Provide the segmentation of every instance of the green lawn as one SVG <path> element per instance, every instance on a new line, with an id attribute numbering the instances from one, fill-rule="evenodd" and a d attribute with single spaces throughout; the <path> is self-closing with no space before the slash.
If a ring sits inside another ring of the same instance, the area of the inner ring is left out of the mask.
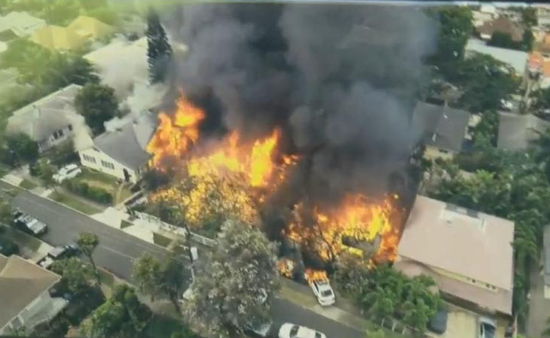
<path id="1" fill-rule="evenodd" d="M 155 315 L 147 326 L 144 331 L 144 336 L 151 338 L 169 338 L 173 333 L 181 331 L 188 332 L 188 329 L 183 325 L 182 321 L 177 320 L 172 318 L 163 316 Z M 185 336 L 188 337 L 198 337 L 198 336 L 191 334 Z"/>
<path id="2" fill-rule="evenodd" d="M 83 168 L 82 174 L 76 177 L 76 180 L 88 183 L 88 185 L 103 189 L 112 194 L 113 198 L 116 198 L 117 192 L 120 185 L 115 177 L 108 175 L 104 173 L 86 168 Z M 114 200 L 113 203 L 117 204 L 123 201 L 127 198 L 132 194 L 128 186 L 127 185 L 123 187 L 118 200 Z"/>
<path id="3" fill-rule="evenodd" d="M 10 239 L 21 247 L 25 247 L 32 251 L 37 251 L 41 244 L 40 240 L 34 237 L 11 227 L 4 227 L 3 237 Z"/>
<path id="4" fill-rule="evenodd" d="M 115 279 L 114 275 L 109 272 L 102 269 L 98 269 L 99 274 L 101 282 L 105 285 L 111 288 L 113 287 L 115 283 Z"/>
<path id="5" fill-rule="evenodd" d="M 30 190 L 35 188 L 38 186 L 35 183 L 25 179 L 21 182 L 20 187 L 21 187 L 25 189 Z"/>
<path id="6" fill-rule="evenodd" d="M 94 214 L 101 212 L 102 211 L 92 206 L 82 202 L 72 197 L 60 192 L 54 191 L 50 196 L 50 198 L 58 202 L 89 215 Z"/>
<path id="7" fill-rule="evenodd" d="M 153 232 L 153 239 L 155 244 L 165 247 L 167 247 L 172 241 L 171 239 L 157 233 Z"/>

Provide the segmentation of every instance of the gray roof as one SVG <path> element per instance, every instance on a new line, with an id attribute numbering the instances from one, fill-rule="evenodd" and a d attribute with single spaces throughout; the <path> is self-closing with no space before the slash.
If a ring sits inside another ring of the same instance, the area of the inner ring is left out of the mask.
<path id="1" fill-rule="evenodd" d="M 12 254 L 9 258 L 0 254 L 0 330 L 7 324 L 36 298 L 45 291 L 49 289 L 62 278 L 60 276 L 20 257 Z"/>
<path id="2" fill-rule="evenodd" d="M 477 39 L 469 39 L 465 49 L 466 49 L 468 55 L 472 55 L 473 52 L 475 52 L 489 55 L 498 60 L 508 64 L 515 70 L 518 75 L 524 74 L 527 65 L 528 59 L 528 55 L 526 52 L 515 50 L 490 46 L 486 45 L 484 41 Z"/>
<path id="3" fill-rule="evenodd" d="M 18 133 L 23 133 L 27 135 L 34 141 L 39 142 L 50 136 L 56 131 L 66 127 L 71 124 L 76 128 L 81 127 L 85 125 L 84 118 L 75 111 L 74 104 L 74 98 L 82 86 L 72 84 L 24 107 L 14 112 L 8 120 L 6 132 L 11 134 Z"/>
<path id="4" fill-rule="evenodd" d="M 106 132 L 94 139 L 94 145 L 99 149 L 115 160 L 129 168 L 135 170 L 140 169 L 149 160 L 150 155 L 146 150 L 147 145 L 156 128 L 156 120 L 152 114 L 149 113 L 138 117 L 115 130 Z"/>
<path id="5" fill-rule="evenodd" d="M 436 105 L 423 102 L 418 102 L 413 113 L 413 126 L 421 132 L 423 136 L 424 144 L 434 146 L 438 148 L 457 152 L 461 151 L 465 139 L 465 135 L 470 116 L 469 112 L 444 106 Z"/>
<path id="6" fill-rule="evenodd" d="M 546 225 L 543 236 L 544 250 L 544 284 L 550 286 L 550 227 Z"/>
<path id="7" fill-rule="evenodd" d="M 527 148 L 531 142 L 538 138 L 538 133 L 543 133 L 550 128 L 550 122 L 541 119 L 533 115 L 521 115 L 504 112 L 499 112 L 499 118 L 498 147 L 507 150 L 522 150 Z"/>

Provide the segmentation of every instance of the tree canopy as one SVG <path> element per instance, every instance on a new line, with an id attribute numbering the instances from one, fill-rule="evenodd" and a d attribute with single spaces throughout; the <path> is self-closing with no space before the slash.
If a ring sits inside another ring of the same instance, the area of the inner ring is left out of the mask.
<path id="1" fill-rule="evenodd" d="M 262 323 L 267 319 L 270 306 L 270 298 L 277 287 L 276 246 L 268 240 L 260 230 L 248 224 L 237 221 L 227 221 L 222 228 L 217 247 L 209 258 L 209 264 L 198 276 L 193 284 L 192 291 L 193 296 L 188 307 L 188 314 L 191 319 L 212 333 L 224 337 L 232 337 L 243 332 L 244 328 L 248 325 L 257 325 Z M 267 295 L 267 301 L 263 298 Z"/>
<path id="2" fill-rule="evenodd" d="M 78 113 L 84 116 L 87 124 L 92 130 L 94 134 L 100 134 L 105 130 L 104 123 L 120 113 L 119 112 L 118 102 L 113 88 L 99 84 L 92 83 L 84 86 L 75 98 L 75 107 Z"/>
<path id="3" fill-rule="evenodd" d="M 147 18 L 147 27 L 146 34 L 148 42 L 148 47 L 147 52 L 149 68 L 150 80 L 151 83 L 155 83 L 164 81 L 167 72 L 170 59 L 172 53 L 172 49 L 168 41 L 168 39 L 157 12 L 152 7 L 149 11 Z"/>
<path id="4" fill-rule="evenodd" d="M 7 148 L 12 155 L 12 160 L 15 160 L 17 162 L 34 162 L 38 157 L 39 152 L 38 148 L 38 144 L 32 140 L 26 134 L 18 133 L 19 134 L 8 135 L 6 138 L 6 143 Z M 13 162 L 8 164 L 14 164 Z"/>
<path id="5" fill-rule="evenodd" d="M 93 338 L 113 337 L 118 338 L 132 338 L 140 334 L 147 324 L 151 316 L 151 310 L 139 301 L 134 289 L 124 284 L 115 285 L 112 296 L 102 305 L 95 310 L 82 325 L 82 331 L 86 337 Z"/>
<path id="6" fill-rule="evenodd" d="M 51 270 L 56 273 L 62 276 L 61 284 L 60 285 L 61 289 L 66 291 L 75 296 L 79 296 L 87 293 L 92 286 L 91 281 L 93 277 L 93 272 L 90 267 L 84 264 L 77 258 L 73 257 L 68 259 L 58 260 L 53 263 Z"/>

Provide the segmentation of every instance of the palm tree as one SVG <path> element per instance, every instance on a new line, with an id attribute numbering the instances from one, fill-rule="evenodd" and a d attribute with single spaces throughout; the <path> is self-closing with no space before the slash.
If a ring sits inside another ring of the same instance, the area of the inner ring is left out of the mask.
<path id="1" fill-rule="evenodd" d="M 80 249 L 89 260 L 94 270 L 97 282 L 99 286 L 101 286 L 101 282 L 98 270 L 92 255 L 95 249 L 99 244 L 99 240 L 96 234 L 89 233 L 81 233 L 77 240 L 77 244 Z"/>

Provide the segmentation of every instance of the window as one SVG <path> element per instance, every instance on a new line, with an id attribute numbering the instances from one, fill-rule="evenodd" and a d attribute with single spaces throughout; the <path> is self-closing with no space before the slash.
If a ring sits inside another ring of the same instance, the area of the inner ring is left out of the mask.
<path id="1" fill-rule="evenodd" d="M 113 170 L 114 170 L 114 164 L 110 163 L 111 162 L 104 161 L 102 160 L 101 162 L 103 167 Z"/>
<path id="2" fill-rule="evenodd" d="M 95 164 L 96 163 L 96 159 L 94 157 L 84 154 L 82 154 L 83 159 L 87 161 Z"/>
<path id="3" fill-rule="evenodd" d="M 72 131 L 73 129 L 72 125 L 70 123 L 68 126 L 69 131 Z"/>

